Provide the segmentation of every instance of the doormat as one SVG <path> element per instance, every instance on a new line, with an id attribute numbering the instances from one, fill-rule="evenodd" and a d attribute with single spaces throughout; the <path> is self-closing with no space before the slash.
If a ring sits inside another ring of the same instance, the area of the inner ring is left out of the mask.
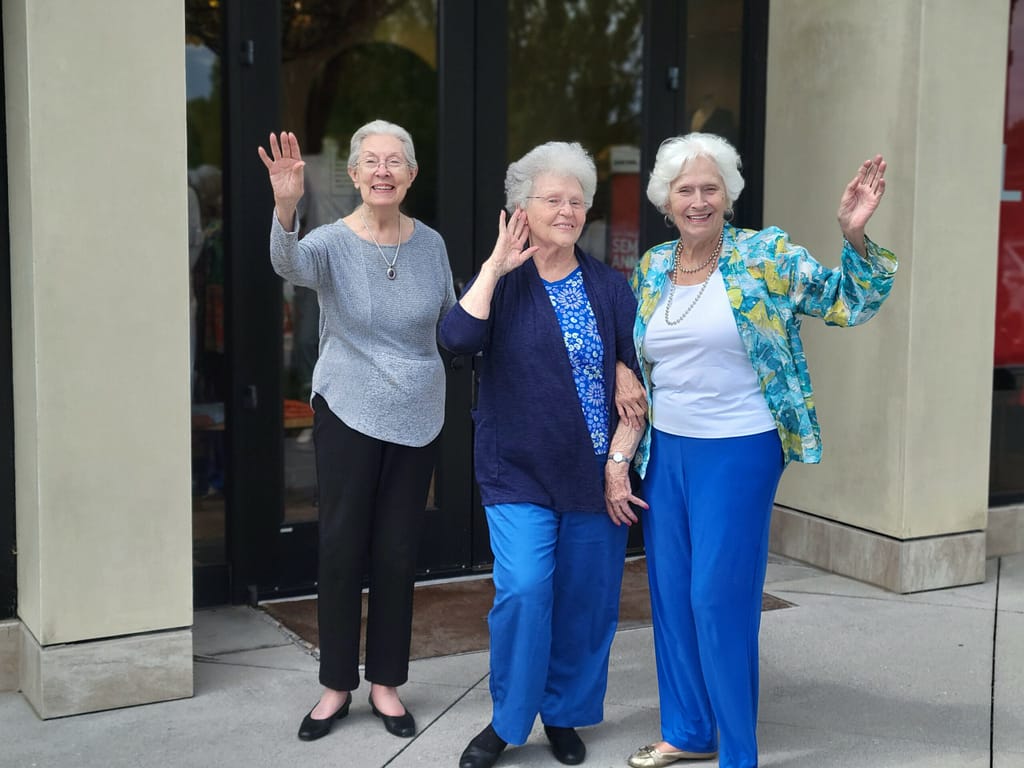
<path id="1" fill-rule="evenodd" d="M 432 585 L 428 583 L 417 587 L 415 593 L 410 659 L 419 659 L 485 650 L 489 647 L 487 616 L 493 602 L 494 588 L 491 578 L 461 580 Z M 625 563 L 621 593 L 619 629 L 627 629 L 651 625 L 651 617 L 645 557 Z M 319 647 L 317 624 L 317 599 L 312 598 L 285 602 L 265 603 L 259 607 L 312 647 Z M 762 611 L 791 607 L 791 603 L 764 592 L 762 600 Z M 363 597 L 363 639 L 361 650 L 365 645 L 366 593 Z"/>

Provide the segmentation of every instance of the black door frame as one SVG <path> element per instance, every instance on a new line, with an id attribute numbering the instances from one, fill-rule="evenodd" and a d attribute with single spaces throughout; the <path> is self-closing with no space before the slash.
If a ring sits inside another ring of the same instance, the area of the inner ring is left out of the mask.
<path id="1" fill-rule="evenodd" d="M 483 14 L 477 5 L 439 0 L 439 66 L 442 87 L 439 96 L 439 228 L 447 243 L 457 290 L 470 280 L 493 247 L 493 223 L 504 204 L 502 181 L 505 172 L 506 76 L 505 64 L 507 9 L 503 3 L 492 3 Z M 459 474 L 463 546 L 467 546 L 465 571 L 489 570 L 492 560 L 486 521 L 473 473 L 471 408 L 475 403 L 475 361 L 457 357 L 450 372 L 445 432 L 461 442 L 449 463 L 460 468 Z"/>
<path id="2" fill-rule="evenodd" d="M 501 203 L 500 190 L 489 190 L 481 180 L 493 178 L 495 163 L 500 165 L 503 155 L 492 146 L 495 132 L 483 130 L 480 105 L 488 96 L 488 86 L 503 92 L 504 72 L 480 53 L 489 46 L 504 45 L 504 39 L 493 31 L 504 28 L 505 8 L 499 4 L 489 7 L 486 22 L 477 5 L 438 0 L 438 87 L 438 230 L 445 239 L 457 293 L 475 273 L 491 232 L 484 233 L 478 222 L 494 219 L 486 211 L 497 211 Z M 486 526 L 474 480 L 472 450 L 473 425 L 470 410 L 474 394 L 473 360 L 458 356 L 449 362 L 445 420 L 439 465 L 442 469 L 441 501 L 456 514 L 449 514 L 448 529 L 427 529 L 421 543 L 421 552 L 438 547 L 447 557 L 451 573 L 470 572 L 490 562 Z M 489 124 L 504 118 L 504 100 L 489 100 Z M 448 119 L 472 114 L 474 119 Z"/>
<path id="3" fill-rule="evenodd" d="M 645 10 L 644 51 L 645 62 L 641 166 L 645 175 L 650 173 L 660 143 L 666 138 L 688 132 L 685 89 L 686 47 L 686 2 L 664 3 L 657 0 L 647 0 Z M 741 89 L 742 116 L 737 149 L 743 161 L 744 192 L 735 206 L 735 222 L 740 226 L 759 229 L 762 225 L 768 5 L 768 0 L 744 0 Z M 641 206 L 641 244 L 641 248 L 673 238 L 672 232 L 666 228 L 663 218 L 645 199 Z"/>
<path id="4" fill-rule="evenodd" d="M 282 365 L 283 300 L 280 280 L 272 269 L 268 255 L 268 235 L 274 201 L 265 170 L 255 151 L 279 124 L 280 0 L 246 0 L 225 3 L 222 68 L 224 80 L 224 144 L 225 332 L 228 376 L 225 406 L 226 450 L 226 553 L 230 572 L 229 585 L 231 602 L 255 601 L 260 592 L 273 583 L 283 562 L 278 555 L 278 527 L 284 503 Z"/>
<path id="5" fill-rule="evenodd" d="M 276 0 L 248 0 L 225 3 L 223 56 L 226 295 L 225 319 L 229 395 L 225 404 L 227 470 L 225 481 L 229 600 L 241 602 L 312 592 L 316 588 L 317 523 L 281 524 L 284 495 L 282 424 L 282 288 L 267 259 L 267 239 L 273 200 L 263 167 L 254 151 L 279 124 L 280 3 Z M 429 511 L 421 546 L 420 577 L 434 577 L 466 572 L 472 565 L 472 526 L 465 511 L 473 505 L 469 387 L 464 360 L 451 360 L 445 426 L 434 490 L 439 509 Z M 439 179 L 439 230 L 445 235 L 455 276 L 469 276 L 473 247 L 461 239 L 469 230 L 465 212 L 471 209 L 474 167 L 471 137 L 438 128 L 440 157 L 460 158 L 442 166 L 453 172 Z M 468 49 L 458 43 L 472 35 L 475 13 L 451 12 L 452 4 L 441 1 L 438 10 L 439 73 L 438 98 L 454 114 L 465 114 L 466 104 L 473 104 L 473 67 L 460 60 Z"/>
<path id="6" fill-rule="evenodd" d="M 284 499 L 282 415 L 281 287 L 265 253 L 273 198 L 254 149 L 279 125 L 280 0 L 225 2 L 223 59 L 226 292 L 226 326 L 229 392 L 226 404 L 227 596 L 234 603 L 315 590 L 316 523 L 280 526 Z M 481 11 L 476 4 L 438 0 L 438 186 L 437 227 L 444 237 L 457 286 L 470 278 L 492 246 L 494 216 L 503 204 L 502 183 L 505 167 L 507 9 L 500 2 Z M 439 512 L 424 528 L 419 576 L 435 577 L 488 569 L 492 561 L 483 512 L 473 479 L 471 406 L 474 389 L 472 360 L 450 360 L 445 424 L 435 491 Z M 684 96 L 678 90 L 685 59 L 685 4 L 645 1 L 642 167 L 649 170 L 661 139 L 685 131 Z M 764 103 L 764 64 L 767 41 L 767 0 L 744 0 L 743 126 L 739 149 L 744 158 L 747 187 L 736 213 L 747 226 L 760 225 Z M 647 203 L 641 204 L 641 244 L 665 240 L 664 222 Z"/>

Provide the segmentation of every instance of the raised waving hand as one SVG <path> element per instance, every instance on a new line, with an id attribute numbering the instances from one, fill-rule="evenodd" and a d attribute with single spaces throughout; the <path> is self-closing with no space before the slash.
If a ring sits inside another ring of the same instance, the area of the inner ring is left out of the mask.
<path id="1" fill-rule="evenodd" d="M 877 208 L 885 191 L 885 176 L 886 164 L 881 154 L 864 161 L 856 174 L 845 188 L 839 206 L 837 217 L 844 236 L 862 256 L 866 255 L 864 243 L 864 230 L 867 223 Z"/>
<path id="2" fill-rule="evenodd" d="M 492 269 L 496 277 L 500 277 L 520 266 L 538 250 L 536 246 L 523 249 L 529 237 L 529 227 L 525 211 L 517 207 L 506 223 L 506 214 L 504 210 L 499 213 L 498 234 L 492 254 L 482 267 Z"/>
<path id="3" fill-rule="evenodd" d="M 275 200 L 276 211 L 281 224 L 288 229 L 292 228 L 296 206 L 304 191 L 304 167 L 298 141 L 294 133 L 280 132 L 280 139 L 272 132 L 269 138 L 270 156 L 262 146 L 258 146 L 258 154 L 267 169 Z"/>
<path id="4" fill-rule="evenodd" d="M 498 234 L 494 248 L 489 258 L 482 264 L 480 272 L 476 279 L 460 300 L 462 307 L 471 315 L 480 319 L 487 319 L 490 314 L 490 306 L 494 290 L 500 278 L 520 266 L 539 249 L 535 246 L 524 248 L 529 236 L 529 227 L 525 211 L 517 207 L 506 223 L 506 215 L 504 209 L 499 213 Z"/>

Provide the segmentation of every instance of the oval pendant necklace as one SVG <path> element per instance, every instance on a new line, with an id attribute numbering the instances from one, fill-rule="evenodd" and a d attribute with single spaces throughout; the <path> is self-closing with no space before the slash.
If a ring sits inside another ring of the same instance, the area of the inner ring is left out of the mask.
<path id="1" fill-rule="evenodd" d="M 399 211 L 398 234 L 398 241 L 395 254 L 392 260 L 388 261 L 381 246 L 376 239 L 369 227 L 361 206 L 359 210 L 360 217 L 364 227 L 378 251 L 386 266 L 386 277 L 390 280 L 394 280 L 397 275 L 395 267 L 400 251 L 402 241 L 401 232 L 401 214 Z"/>

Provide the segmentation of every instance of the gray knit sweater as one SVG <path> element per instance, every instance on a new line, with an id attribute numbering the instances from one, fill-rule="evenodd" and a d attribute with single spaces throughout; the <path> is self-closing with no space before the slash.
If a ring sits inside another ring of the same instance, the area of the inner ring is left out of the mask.
<path id="1" fill-rule="evenodd" d="M 374 244 L 360 238 L 341 220 L 314 229 L 299 242 L 297 231 L 287 233 L 273 214 L 270 246 L 272 266 L 287 282 L 317 290 L 320 307 L 319 357 L 313 372 L 312 391 L 321 395 L 334 413 L 350 428 L 377 439 L 407 446 L 425 446 L 439 434 L 444 418 L 445 372 L 435 335 L 441 319 L 456 302 L 451 272 L 443 239 L 437 232 L 416 219 L 412 236 L 401 245 L 394 281 L 387 279 L 385 262 Z M 395 246 L 382 246 L 389 262 L 395 257 Z"/>

